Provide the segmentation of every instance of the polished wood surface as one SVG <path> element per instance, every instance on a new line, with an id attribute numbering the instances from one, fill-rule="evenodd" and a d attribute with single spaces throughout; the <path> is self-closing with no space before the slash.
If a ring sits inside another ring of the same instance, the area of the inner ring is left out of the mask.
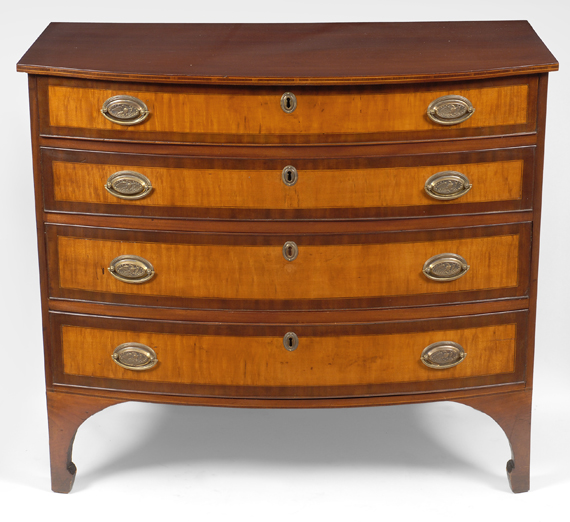
<path id="1" fill-rule="evenodd" d="M 458 199 L 447 201 L 447 205 L 481 202 L 518 200 L 522 198 L 523 160 L 491 163 L 446 164 L 435 167 L 399 167 L 388 169 L 298 170 L 299 180 L 292 186 L 287 186 L 282 179 L 282 170 L 179 169 L 128 165 L 109 165 L 57 162 L 53 163 L 55 200 L 91 203 L 173 207 L 289 209 L 386 207 L 442 205 L 441 201 L 432 198 L 424 190 L 425 181 L 431 176 L 441 171 L 457 171 L 466 175 L 474 188 Z M 145 199 L 127 201 L 112 195 L 104 187 L 109 177 L 116 172 L 126 170 L 135 171 L 149 178 L 154 189 Z"/>
<path id="2" fill-rule="evenodd" d="M 170 235 L 158 236 L 156 242 L 130 240 L 124 235 L 114 240 L 96 238 L 97 231 L 86 229 L 89 239 L 63 235 L 57 236 L 57 252 L 52 249 L 52 296 L 60 295 L 60 289 L 127 295 L 236 300 L 298 300 L 368 298 L 444 294 L 449 301 L 451 294 L 478 290 L 513 289 L 524 292 L 528 282 L 519 279 L 521 242 L 526 242 L 528 231 L 519 227 L 511 227 L 510 233 L 494 227 L 483 229 L 459 229 L 438 241 L 435 230 L 424 240 L 425 234 L 352 236 L 250 237 L 235 238 L 227 236 Z M 121 255 L 136 255 L 148 260 L 157 274 L 145 284 L 129 284 L 118 280 L 107 271 L 111 261 Z M 470 268 L 464 276 L 456 280 L 443 282 L 430 280 L 422 273 L 424 263 L 433 256 L 449 252 L 465 257 Z M 283 255 L 283 244 L 288 240 L 296 241 L 300 252 L 294 261 L 287 261 Z M 103 229 L 99 235 L 110 236 Z M 71 229 L 72 234 L 80 231 Z"/>
<path id="3" fill-rule="evenodd" d="M 347 397 L 449 390 L 520 382 L 524 379 L 527 311 L 452 317 L 404 322 L 383 322 L 346 324 L 203 324 L 188 322 L 143 320 L 51 313 L 51 324 L 55 383 L 104 389 L 226 397 L 279 397 L 284 398 Z M 426 367 L 418 360 L 426 345 L 443 340 L 460 342 L 468 354 L 463 362 L 450 370 L 434 370 Z M 149 346 L 157 353 L 159 362 L 153 369 L 141 372 L 121 369 L 110 358 L 116 346 L 127 342 L 140 342 Z M 283 347 L 283 336 L 292 330 L 299 337 L 299 347 L 290 353 Z"/>
<path id="4" fill-rule="evenodd" d="M 340 145 L 463 139 L 536 133 L 536 100 L 538 83 L 536 76 L 517 76 L 486 80 L 422 84 L 339 87 L 295 87 L 296 98 L 318 100 L 339 98 L 360 105 L 368 103 L 372 110 L 382 109 L 386 114 L 352 113 L 349 106 L 327 105 L 320 114 L 310 106 L 300 107 L 288 115 L 279 107 L 284 88 L 224 86 L 160 85 L 160 96 L 164 103 L 173 98 L 187 103 L 194 96 L 208 97 L 215 111 L 227 111 L 228 123 L 212 123 L 199 107 L 184 109 L 191 112 L 196 111 L 197 123 L 189 122 L 185 113 L 168 104 L 160 119 L 153 110 L 144 122 L 129 127 L 109 122 L 100 112 L 104 100 L 83 99 L 83 112 L 77 113 L 76 98 L 59 97 L 57 107 L 50 92 L 86 93 L 103 91 L 114 94 L 123 94 L 133 91 L 133 84 L 124 82 L 106 82 L 50 77 L 38 77 L 38 89 L 40 112 L 40 134 L 45 137 L 174 144 L 245 145 L 249 146 L 268 145 L 284 146 L 329 144 Z M 491 93 L 489 101 L 502 117 L 490 114 L 487 108 L 481 107 L 465 122 L 453 125 L 441 125 L 432 121 L 427 115 L 427 108 L 443 91 L 457 93 L 472 91 L 479 102 Z M 150 103 L 158 94 L 156 84 L 136 84 L 136 94 Z M 525 95 L 525 111 L 513 107 L 515 118 L 507 111 L 512 102 L 503 96 L 508 92 Z M 216 100 L 230 101 L 237 97 L 249 100 L 244 106 L 219 104 Z M 408 99 L 426 101 L 424 105 L 411 114 Z M 273 111 L 279 111 L 280 126 L 272 126 L 266 118 L 272 117 Z M 261 97 L 274 100 L 270 105 L 259 105 L 254 102 Z M 330 126 L 318 127 L 321 120 L 330 121 Z M 386 105 L 389 100 L 399 100 L 400 104 Z M 344 117 L 343 123 L 333 118 Z M 257 126 L 249 125 L 255 119 Z M 91 116 L 83 115 L 86 109 Z"/>
<path id="5" fill-rule="evenodd" d="M 72 454 L 73 444 L 77 430 L 81 424 L 91 416 L 107 407 L 120 403 L 122 400 L 55 393 L 48 390 L 47 399 L 50 447 L 51 481 L 52 491 L 60 493 L 69 493 L 73 486 L 77 470 L 75 465 L 72 461 Z"/>
<path id="6" fill-rule="evenodd" d="M 558 69 L 557 61 L 526 21 L 463 22 L 286 24 L 124 24 L 51 23 L 20 61 L 17 70 L 29 73 L 91 78 L 165 82 L 298 84 L 409 82 L 473 78 L 554 71 Z"/>
<path id="7" fill-rule="evenodd" d="M 447 400 L 462 402 L 491 415 L 507 433 L 514 454 L 507 468 L 513 492 L 528 490 L 530 421 L 547 74 L 559 66 L 526 22 L 454 22 L 450 23 L 253 25 L 52 24 L 21 61 L 17 68 L 34 73 L 29 80 L 53 489 L 69 492 L 75 473 L 70 454 L 76 428 L 86 417 L 108 405 L 127 400 L 215 406 L 293 408 L 349 407 Z M 110 123 L 99 112 L 104 98 L 123 92 L 145 100 L 152 113 L 145 123 L 129 128 Z M 438 126 L 425 115 L 428 102 L 446 93 L 463 94 L 475 104 L 475 115 L 459 125 Z M 432 201 L 422 190 L 427 176 L 442 170 L 462 170 L 474 184 L 469 194 L 450 202 Z M 148 199 L 117 202 L 103 187 L 110 173 L 127 169 L 144 172 L 155 186 Z M 111 259 L 122 254 L 142 255 L 154 264 L 156 277 L 141 287 L 118 282 L 106 271 Z M 464 256 L 472 267 L 460 280 L 444 283 L 430 282 L 420 271 L 427 257 L 452 251 Z M 153 346 L 161 362 L 151 370 L 139 373 L 120 368 L 109 357 L 116 345 L 132 340 Z M 457 367 L 442 371 L 428 369 L 418 360 L 421 349 L 440 339 L 463 343 L 468 357 Z M 284 91 L 295 92 L 299 107 L 289 115 L 280 110 L 279 100 Z M 295 187 L 283 186 L 280 173 L 286 164 L 300 171 Z M 284 241 L 296 241 L 301 253 L 289 263 L 281 256 Z M 299 336 L 300 346 L 290 353 L 283 346 L 283 335 L 292 330 Z M 285 36 L 271 31 L 280 27 L 289 31 Z"/>
<path id="8" fill-rule="evenodd" d="M 293 352 L 287 351 L 283 345 L 283 337 L 249 337 L 176 335 L 80 328 L 68 326 L 63 327 L 62 338 L 64 373 L 78 375 L 118 379 L 196 384 L 247 386 L 340 386 L 436 380 L 515 372 L 516 324 L 469 329 L 383 335 L 323 337 L 300 337 L 298 348 Z M 114 348 L 126 342 L 137 342 L 153 347 L 160 362 L 154 368 L 144 371 L 127 370 L 117 365 L 110 357 Z M 459 343 L 467 353 L 466 359 L 456 367 L 445 370 L 436 370 L 421 364 L 420 357 L 423 349 L 433 343 L 447 340 Z"/>
<path id="9" fill-rule="evenodd" d="M 510 486 L 514 493 L 527 492 L 530 488 L 530 444 L 532 400 L 532 389 L 528 388 L 515 393 L 501 394 L 494 397 L 484 396 L 460 399 L 455 401 L 472 407 L 485 413 L 495 420 L 507 435 L 511 449 L 511 458 L 507 463 L 506 468 Z"/>
<path id="10" fill-rule="evenodd" d="M 426 111 L 431 102 L 443 96 L 458 95 L 468 98 L 476 109 L 472 117 L 457 126 L 461 128 L 476 128 L 528 124 L 529 85 L 523 84 L 481 88 L 475 85 L 470 88 L 459 89 L 442 86 L 438 89 L 400 93 L 366 88 L 361 91 L 338 91 L 333 89 L 329 92 L 303 91 L 297 93 L 297 109 L 291 114 L 284 113 L 280 105 L 283 89 L 270 92 L 245 89 L 227 93 L 216 88 L 209 90 L 199 88 L 183 93 L 152 91 L 96 89 L 50 85 L 48 89 L 49 105 L 49 124 L 54 127 L 117 130 L 138 134 L 149 132 L 237 135 L 268 135 L 295 134 L 299 140 L 304 135 L 336 134 L 341 142 L 342 135 L 441 130 L 442 126 L 427 118 Z M 134 96 L 146 104 L 150 112 L 148 119 L 137 125 L 125 127 L 109 121 L 100 112 L 105 100 L 119 94 Z"/>
<path id="11" fill-rule="evenodd" d="M 124 317 L 164 321 L 183 321 L 200 323 L 249 324 L 289 324 L 336 323 L 405 321 L 502 312 L 525 310 L 529 309 L 529 298 L 494 299 L 475 303 L 438 305 L 434 307 L 417 307 L 376 309 L 304 310 L 302 314 L 295 310 L 264 311 L 258 310 L 223 310 L 167 308 L 121 305 L 52 298 L 49 303 L 51 311 L 83 314 L 90 314 L 115 318 Z"/>
<path id="12" fill-rule="evenodd" d="M 247 159 L 138 154 L 101 153 L 43 148 L 42 155 L 44 178 L 44 202 L 46 210 L 78 213 L 169 217 L 193 217 L 205 219 L 323 219 L 445 215 L 530 209 L 532 205 L 532 181 L 534 166 L 534 150 L 531 146 L 504 149 L 442 154 L 417 154 L 409 156 L 364 156 L 369 150 L 355 150 L 356 157 L 349 159 L 313 158 L 298 158 L 298 151 L 292 151 L 287 159 Z M 428 196 L 424 189 L 425 181 L 433 174 L 453 169 L 468 175 L 473 187 L 469 192 L 456 200 L 438 201 Z M 131 170 L 149 177 L 154 190 L 142 200 L 122 200 L 108 193 L 104 188 L 110 174 L 123 170 Z M 283 168 L 292 164 L 300 174 L 295 186 L 286 186 L 281 179 Z M 169 224 L 168 229 L 176 228 L 177 224 Z M 336 147 L 327 149 L 337 153 Z"/>

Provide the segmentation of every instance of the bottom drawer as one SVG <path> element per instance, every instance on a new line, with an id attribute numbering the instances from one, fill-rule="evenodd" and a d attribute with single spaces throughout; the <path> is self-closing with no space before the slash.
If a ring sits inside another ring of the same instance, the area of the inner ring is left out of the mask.
<path id="1" fill-rule="evenodd" d="M 54 383 L 119 390 L 220 397 L 269 397 L 292 398 L 315 397 L 348 397 L 451 390 L 524 381 L 527 311 L 391 323 L 295 325 L 230 325 L 148 321 L 51 313 L 54 352 Z"/>

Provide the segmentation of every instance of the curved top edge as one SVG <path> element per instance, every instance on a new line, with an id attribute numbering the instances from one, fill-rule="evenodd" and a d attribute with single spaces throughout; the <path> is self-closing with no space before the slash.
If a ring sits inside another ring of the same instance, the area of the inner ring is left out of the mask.
<path id="1" fill-rule="evenodd" d="M 550 72 L 558 70 L 558 63 L 526 21 L 497 21 L 489 22 L 340 23 L 324 24 L 109 24 L 51 23 L 18 63 L 17 71 L 35 74 L 109 80 L 170 83 L 253 84 L 265 85 L 288 84 L 326 85 L 342 84 L 407 83 L 421 81 L 443 81 Z"/>

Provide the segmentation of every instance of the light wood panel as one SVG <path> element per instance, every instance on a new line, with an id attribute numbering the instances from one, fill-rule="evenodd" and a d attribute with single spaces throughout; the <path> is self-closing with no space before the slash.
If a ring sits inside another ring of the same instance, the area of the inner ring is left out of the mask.
<path id="1" fill-rule="evenodd" d="M 283 209 L 388 207 L 443 204 L 425 194 L 424 185 L 426 180 L 435 173 L 449 170 L 463 172 L 474 186 L 467 194 L 446 204 L 517 200 L 522 198 L 523 160 L 392 168 L 299 170 L 299 181 L 293 186 L 287 186 L 282 182 L 280 170 L 258 170 L 197 169 L 98 164 L 53 161 L 54 195 L 55 201 L 63 201 L 148 206 L 215 208 Z M 104 187 L 110 175 L 121 170 L 135 171 L 149 177 L 154 189 L 145 199 L 125 201 L 110 194 Z"/>
<path id="2" fill-rule="evenodd" d="M 442 96 L 456 94 L 467 97 L 477 110 L 471 118 L 455 127 L 472 128 L 522 124 L 527 123 L 529 87 L 525 84 L 495 87 L 411 92 L 390 92 L 385 95 L 381 89 L 375 90 L 302 92 L 297 91 L 298 107 L 293 113 L 287 114 L 280 108 L 280 98 L 285 89 L 269 93 L 246 89 L 227 92 L 211 89 L 197 89 L 182 93 L 174 92 L 98 89 L 48 85 L 50 126 L 110 130 L 120 130 L 128 133 L 157 132 L 212 134 L 362 134 L 384 132 L 426 131 L 443 128 L 426 117 L 427 106 L 434 100 Z M 105 100 L 119 94 L 127 94 L 141 99 L 151 112 L 149 118 L 141 124 L 127 127 L 110 122 L 99 112 Z"/>
<path id="3" fill-rule="evenodd" d="M 298 349 L 290 353 L 283 346 L 281 337 L 240 337 L 168 334 L 144 332 L 135 332 L 67 326 L 62 326 L 63 361 L 64 373 L 84 376 L 159 382 L 218 385 L 255 386 L 324 386 L 391 383 L 470 377 L 515 372 L 516 324 L 504 324 L 477 328 L 382 335 L 324 337 L 300 337 Z M 137 342 L 153 347 L 160 362 L 152 369 L 143 372 L 124 369 L 112 361 L 111 355 L 115 347 L 126 342 Z M 452 341 L 461 344 L 467 353 L 465 360 L 456 367 L 445 370 L 437 370 L 426 367 L 420 360 L 421 351 L 427 346 L 437 341 Z"/>
<path id="4" fill-rule="evenodd" d="M 159 296 L 241 299 L 305 299 L 392 296 L 515 287 L 518 283 L 519 234 L 449 240 L 375 244 L 299 245 L 299 256 L 291 262 L 284 259 L 281 245 L 176 244 L 86 239 L 58 236 L 59 284 L 61 288 L 78 289 L 90 291 Z M 434 255 L 449 252 L 463 256 L 472 268 L 459 280 L 443 283 L 429 280 L 422 273 L 423 263 Z M 156 272 L 155 278 L 144 284 L 122 283 L 110 275 L 107 269 L 111 260 L 121 255 L 138 255 L 151 262 Z"/>

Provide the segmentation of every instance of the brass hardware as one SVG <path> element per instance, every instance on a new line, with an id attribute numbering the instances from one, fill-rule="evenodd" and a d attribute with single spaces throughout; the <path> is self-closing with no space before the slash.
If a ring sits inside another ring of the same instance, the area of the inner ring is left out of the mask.
<path id="1" fill-rule="evenodd" d="M 101 108 L 101 112 L 107 119 L 116 124 L 129 126 L 138 124 L 142 122 L 148 117 L 149 113 L 148 109 L 144 102 L 137 98 L 129 95 L 116 95 L 106 100 Z"/>
<path id="2" fill-rule="evenodd" d="M 105 184 L 105 188 L 109 193 L 118 198 L 130 200 L 135 200 L 145 198 L 152 190 L 152 186 L 150 181 L 146 176 L 134 171 L 120 171 L 111 175 Z"/>
<path id="3" fill-rule="evenodd" d="M 298 336 L 293 332 L 289 332 L 287 333 L 286 333 L 283 339 L 283 344 L 285 348 L 289 351 L 293 351 L 297 349 L 299 341 Z"/>
<path id="4" fill-rule="evenodd" d="M 461 345 L 457 343 L 449 341 L 443 341 L 434 343 L 428 346 L 422 351 L 421 358 L 422 363 L 431 368 L 438 369 L 446 369 L 454 367 L 463 361 L 467 355 Z"/>
<path id="5" fill-rule="evenodd" d="M 289 165 L 283 168 L 282 175 L 282 180 L 285 185 L 290 186 L 295 185 L 298 179 L 298 172 L 294 166 Z"/>
<path id="6" fill-rule="evenodd" d="M 423 268 L 423 273 L 431 280 L 442 282 L 452 281 L 460 278 L 468 271 L 470 267 L 461 255 L 450 253 L 443 253 L 432 257 L 425 262 Z"/>
<path id="7" fill-rule="evenodd" d="M 138 371 L 147 370 L 155 366 L 158 361 L 156 354 L 153 349 L 143 344 L 131 342 L 122 344 L 116 347 L 111 357 L 116 364 L 126 369 Z"/>
<path id="8" fill-rule="evenodd" d="M 288 241 L 284 244 L 283 249 L 283 256 L 284 256 L 286 260 L 291 261 L 295 260 L 297 258 L 298 254 L 298 247 L 296 243 L 292 241 Z"/>
<path id="9" fill-rule="evenodd" d="M 152 264 L 148 261 L 141 257 L 133 255 L 122 255 L 112 260 L 108 269 L 112 276 L 121 281 L 126 283 L 137 284 L 143 283 L 149 281 L 155 274 Z"/>
<path id="10" fill-rule="evenodd" d="M 435 199 L 444 201 L 457 199 L 467 193 L 472 187 L 472 185 L 467 177 L 462 173 L 454 171 L 443 171 L 435 174 L 428 178 L 425 184 L 425 190 L 428 195 Z"/>
<path id="11" fill-rule="evenodd" d="M 292 113 L 296 109 L 297 105 L 297 101 L 296 97 L 293 93 L 289 92 L 285 92 L 282 96 L 280 102 L 282 110 L 287 113 Z"/>
<path id="12" fill-rule="evenodd" d="M 430 103 L 427 110 L 427 114 L 431 120 L 442 125 L 453 125 L 461 123 L 471 117 L 476 110 L 468 99 L 459 95 L 447 95 L 439 98 Z"/>

